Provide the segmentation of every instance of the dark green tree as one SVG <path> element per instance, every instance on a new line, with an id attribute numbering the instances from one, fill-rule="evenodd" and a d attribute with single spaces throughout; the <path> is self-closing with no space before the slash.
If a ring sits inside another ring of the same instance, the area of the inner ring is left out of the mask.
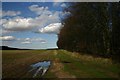
<path id="1" fill-rule="evenodd" d="M 58 43 L 57 41 L 58 48 L 63 49 L 65 49 L 71 51 L 76 51 L 80 52 L 80 51 L 94 54 L 107 56 L 109 55 L 110 43 L 110 36 L 109 19 L 109 11 L 108 7 L 109 7 L 108 3 L 70 3 L 69 6 L 70 7 L 64 10 L 66 11 L 70 11 L 68 12 L 72 13 L 63 20 L 64 26 L 61 30 L 60 34 L 58 36 Z"/>
<path id="2" fill-rule="evenodd" d="M 111 46 L 113 58 L 114 58 L 118 61 L 120 62 L 120 3 L 112 3 L 111 5 L 112 19 L 112 39 L 111 43 L 112 45 Z"/>

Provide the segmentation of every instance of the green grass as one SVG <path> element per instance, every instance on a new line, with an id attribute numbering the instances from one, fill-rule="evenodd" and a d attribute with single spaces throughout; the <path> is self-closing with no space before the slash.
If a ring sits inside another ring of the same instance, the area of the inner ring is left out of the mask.
<path id="1" fill-rule="evenodd" d="M 49 78 L 55 78 L 59 76 L 55 74 L 60 72 L 53 72 L 51 71 L 58 67 L 53 67 L 53 62 L 55 62 L 57 58 L 60 61 L 57 63 L 61 63 L 63 66 L 63 68 L 61 68 L 62 73 L 58 75 L 62 75 L 64 73 L 62 72 L 69 73 L 69 75 L 73 75 L 78 78 L 118 78 L 119 76 L 120 71 L 118 66 L 120 66 L 120 64 L 114 64 L 111 59 L 103 58 L 100 57 L 96 58 L 89 55 L 83 55 L 76 53 L 69 52 L 64 50 L 3 50 L 2 54 L 3 62 L 3 78 L 32 78 L 32 75 L 28 73 L 29 67 L 32 64 L 41 61 L 47 60 L 51 60 L 52 64 L 49 69 L 48 72 L 42 77 Z M 39 75 L 38 78 L 40 77 Z M 57 66 L 59 66 L 58 64 Z"/>
<path id="2" fill-rule="evenodd" d="M 95 63 L 97 62 L 95 60 L 94 62 L 89 60 L 90 61 L 86 61 L 85 58 L 86 59 L 85 57 L 84 60 L 83 60 L 79 59 L 81 58 L 76 58 L 71 56 L 67 54 L 65 53 L 67 52 L 62 51 L 58 52 L 61 53 L 57 56 L 59 57 L 61 61 L 67 61 L 71 62 L 69 63 L 64 64 L 64 70 L 67 71 L 72 74 L 78 76 L 76 77 L 81 77 L 86 78 L 86 77 L 91 78 L 95 77 L 93 78 L 107 78 L 119 76 L 118 74 L 120 71 L 118 67 L 116 67 L 118 66 L 114 64 L 110 65 L 112 64 L 110 63 L 111 64 L 107 63 L 109 65 L 105 66 L 107 65 L 102 63 L 104 62 Z M 70 52 L 69 54 L 71 54 Z"/>

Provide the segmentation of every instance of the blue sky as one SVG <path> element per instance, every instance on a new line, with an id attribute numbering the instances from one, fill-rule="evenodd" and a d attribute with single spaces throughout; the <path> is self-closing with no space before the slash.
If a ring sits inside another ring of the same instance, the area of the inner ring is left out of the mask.
<path id="1" fill-rule="evenodd" d="M 61 23 L 61 18 L 65 18 L 63 17 L 69 14 L 69 12 L 63 12 L 63 9 L 68 6 L 66 6 L 66 3 L 54 2 L 39 2 L 35 3 L 31 2 L 6 2 L 2 3 L 2 23 L 1 25 L 2 33 L 0 37 L 0 40 L 2 40 L 2 44 L 1 45 L 7 46 L 20 48 L 37 49 L 58 48 L 57 47 L 56 43 L 58 39 L 57 35 L 59 34 L 60 30 L 63 26 Z"/>

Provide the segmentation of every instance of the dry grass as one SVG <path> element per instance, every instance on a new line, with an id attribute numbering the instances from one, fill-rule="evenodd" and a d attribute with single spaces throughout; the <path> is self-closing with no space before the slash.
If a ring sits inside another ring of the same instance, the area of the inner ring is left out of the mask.
<path id="1" fill-rule="evenodd" d="M 90 61 L 95 62 L 99 64 L 101 64 L 112 65 L 113 64 L 112 59 L 99 57 L 94 57 L 90 55 L 84 54 L 84 55 L 79 53 L 73 52 L 74 53 L 70 52 L 69 52 L 65 50 L 63 50 L 63 52 L 73 57 L 78 58 L 81 60 L 86 61 L 92 62 Z"/>
<path id="2" fill-rule="evenodd" d="M 46 73 L 44 77 L 51 78 L 67 78 L 84 77 L 93 77 L 91 78 L 97 77 L 101 77 L 116 78 L 120 75 L 118 75 L 119 70 L 113 62 L 112 64 L 112 60 L 107 58 L 96 57 L 96 58 L 92 56 L 88 55 L 82 55 L 78 53 L 74 53 L 63 50 L 4 50 L 2 54 L 3 54 L 3 73 L 3 78 L 32 78 L 32 75 L 28 73 L 29 67 L 32 64 L 40 61 L 49 60 L 53 63 L 52 64 L 49 69 L 47 73 Z M 69 63 L 64 63 L 64 62 L 68 62 Z M 40 77 L 39 75 L 38 77 Z"/>
<path id="3" fill-rule="evenodd" d="M 74 78 L 76 77 L 67 72 L 63 71 L 64 66 L 59 59 L 60 58 L 56 58 L 53 62 L 53 63 L 52 67 L 51 72 L 55 73 L 55 75 L 59 78 Z"/>

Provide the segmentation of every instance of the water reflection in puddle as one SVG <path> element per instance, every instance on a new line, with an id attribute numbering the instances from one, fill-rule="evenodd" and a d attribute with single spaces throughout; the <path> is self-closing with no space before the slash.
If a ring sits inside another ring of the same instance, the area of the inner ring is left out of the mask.
<path id="1" fill-rule="evenodd" d="M 41 76 L 42 76 L 46 73 L 50 66 L 51 62 L 52 61 L 42 61 L 44 62 L 40 62 L 30 65 L 31 69 L 28 71 L 33 73 L 33 77 L 35 77 L 39 74 Z"/>

